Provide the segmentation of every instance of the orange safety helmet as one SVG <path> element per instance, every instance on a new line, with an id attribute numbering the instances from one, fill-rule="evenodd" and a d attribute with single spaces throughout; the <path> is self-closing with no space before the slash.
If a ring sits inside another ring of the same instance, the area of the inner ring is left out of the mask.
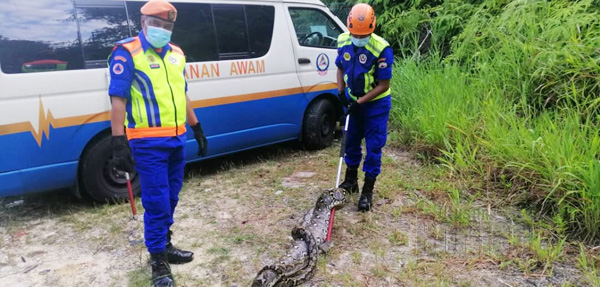
<path id="1" fill-rule="evenodd" d="M 347 18 L 347 27 L 350 33 L 356 35 L 362 36 L 371 34 L 374 31 L 376 23 L 376 17 L 373 8 L 369 5 L 365 3 L 360 3 L 353 6 Z"/>

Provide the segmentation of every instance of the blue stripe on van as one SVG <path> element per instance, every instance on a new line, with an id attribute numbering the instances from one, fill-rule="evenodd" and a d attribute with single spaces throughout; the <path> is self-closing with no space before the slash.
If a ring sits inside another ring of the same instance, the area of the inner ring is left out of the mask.
<path id="1" fill-rule="evenodd" d="M 307 105 L 305 95 L 298 94 L 288 96 L 209 107 L 195 110 L 196 116 L 202 124 L 205 133 L 209 139 L 208 148 L 208 155 L 221 155 L 269 144 L 276 142 L 298 138 L 301 133 L 301 127 L 304 109 L 300 108 Z M 201 160 L 195 156 L 197 145 L 193 136 L 193 132 L 187 131 L 187 138 L 189 147 L 186 151 L 186 161 Z M 211 122 L 216 118 L 222 118 L 221 122 Z M 271 108 L 265 111 L 265 105 Z M 238 119 L 253 119 L 244 121 Z M 218 115 L 230 115 L 225 117 Z"/>
<path id="2" fill-rule="evenodd" d="M 77 176 L 78 164 L 77 160 L 70 162 L 48 165 L 40 167 L 25 169 L 17 171 L 5 173 L 0 173 L 0 181 L 3 185 L 0 188 L 0 197 L 37 192 L 62 188 L 73 186 Z"/>
<path id="3" fill-rule="evenodd" d="M 48 134 L 49 140 L 43 135 L 40 147 L 30 132 L 24 132 L 0 136 L 0 173 L 61 163 L 73 161 L 77 161 L 85 147 L 92 137 L 104 130 L 110 129 L 110 121 L 106 121 L 74 126 L 55 129 L 50 125 Z"/>
<path id="4" fill-rule="evenodd" d="M 49 140 L 43 135 L 40 147 L 30 132 L 17 133 L 0 136 L 0 196 L 14 195 L 74 186 L 76 182 L 78 160 L 85 147 L 94 136 L 104 130 L 110 129 L 110 121 L 100 122 L 55 129 L 50 125 L 49 130 Z"/>

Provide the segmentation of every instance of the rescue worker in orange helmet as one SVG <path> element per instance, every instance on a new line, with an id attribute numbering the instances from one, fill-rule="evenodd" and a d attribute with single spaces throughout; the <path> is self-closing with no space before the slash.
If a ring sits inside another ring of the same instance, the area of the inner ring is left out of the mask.
<path id="1" fill-rule="evenodd" d="M 113 158 L 112 163 L 115 169 L 132 173 L 137 171 L 141 187 L 141 197 L 144 210 L 144 231 L 145 243 L 150 256 L 153 284 L 157 287 L 175 286 L 169 263 L 185 263 L 193 260 L 193 253 L 175 248 L 171 242 L 173 215 L 179 199 L 178 195 L 182 187 L 185 161 L 186 122 L 191 126 L 198 148 L 198 155 L 205 156 L 207 151 L 207 140 L 187 96 L 187 83 L 184 76 L 185 58 L 183 51 L 170 41 L 177 14 L 176 7 L 164 0 L 151 0 L 141 7 L 141 23 L 142 29 L 136 37 L 128 38 L 117 42 L 109 58 L 110 81 L 109 89 L 112 105 L 111 121 Z"/>
<path id="2" fill-rule="evenodd" d="M 357 208 L 361 211 L 369 211 L 372 206 L 373 191 L 376 179 L 381 171 L 381 163 L 382 149 L 385 145 L 387 138 L 387 123 L 391 106 L 391 98 L 390 81 L 392 77 L 392 67 L 394 59 L 393 52 L 387 41 L 373 32 L 376 26 L 376 18 L 373 8 L 369 5 L 362 2 L 353 6 L 347 18 L 347 27 L 349 31 L 338 36 L 338 55 L 336 59 L 337 73 L 338 95 L 342 103 L 346 105 L 346 115 L 350 115 L 345 152 L 345 161 L 347 168 L 345 174 L 345 179 L 340 186 L 350 192 L 359 192 L 358 169 L 362 159 L 361 141 L 365 140 L 366 154 L 363 164 L 365 175 L 364 183 Z"/>

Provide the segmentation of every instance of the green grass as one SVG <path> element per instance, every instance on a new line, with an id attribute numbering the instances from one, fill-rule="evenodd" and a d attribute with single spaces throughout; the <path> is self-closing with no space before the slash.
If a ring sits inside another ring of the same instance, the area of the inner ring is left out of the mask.
<path id="1" fill-rule="evenodd" d="M 150 268 L 139 268 L 129 272 L 128 275 L 129 287 L 145 287 L 150 286 L 151 282 Z"/>
<path id="2" fill-rule="evenodd" d="M 394 144 L 412 146 L 434 156 L 456 176 L 461 178 L 488 182 L 479 189 L 497 200 L 496 204 L 526 205 L 551 217 L 559 214 L 568 235 L 591 242 L 600 240 L 600 119 L 597 115 L 600 103 L 596 96 L 600 91 L 600 58 L 597 53 L 600 42 L 600 9 L 590 1 L 535 1 L 484 1 L 465 22 L 463 31 L 453 40 L 451 53 L 443 60 L 434 54 L 426 58 L 399 60 L 395 66 L 392 87 L 394 95 L 391 116 Z M 465 224 L 469 217 L 454 200 L 465 197 L 461 194 L 449 194 L 454 215 L 451 220 L 457 224 Z M 439 208 L 423 202 L 420 207 L 436 216 L 440 216 Z"/>
<path id="3" fill-rule="evenodd" d="M 577 260 L 578 260 L 579 266 L 583 273 L 585 277 L 585 281 L 593 286 L 600 286 L 600 272 L 598 268 L 600 265 L 600 257 L 596 256 L 596 258 L 587 254 L 584 246 L 580 244 L 580 255 Z"/>

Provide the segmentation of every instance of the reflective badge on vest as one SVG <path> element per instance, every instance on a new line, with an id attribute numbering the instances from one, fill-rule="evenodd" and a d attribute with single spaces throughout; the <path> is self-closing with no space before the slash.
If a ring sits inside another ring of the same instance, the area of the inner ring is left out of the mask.
<path id="1" fill-rule="evenodd" d="M 178 62 L 177 58 L 172 55 L 169 55 L 168 59 L 172 64 L 176 65 Z"/>
<path id="2" fill-rule="evenodd" d="M 148 55 L 147 58 L 148 63 L 149 61 L 149 66 L 151 69 L 155 69 L 160 68 L 160 66 L 157 62 L 156 64 L 156 58 L 152 55 Z"/>
<path id="3" fill-rule="evenodd" d="M 364 54 L 360 54 L 359 57 L 359 61 L 361 64 L 365 64 L 367 60 L 367 56 Z"/>
<path id="4" fill-rule="evenodd" d="M 350 61 L 351 57 L 349 53 L 347 52 L 345 52 L 343 56 L 346 61 Z"/>

